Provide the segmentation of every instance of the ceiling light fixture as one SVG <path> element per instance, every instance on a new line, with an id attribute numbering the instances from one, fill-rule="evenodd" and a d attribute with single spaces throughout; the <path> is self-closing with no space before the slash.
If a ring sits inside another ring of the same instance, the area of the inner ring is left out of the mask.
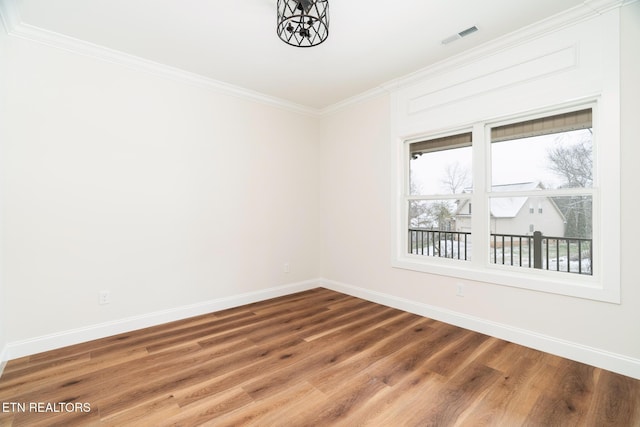
<path id="1" fill-rule="evenodd" d="M 310 47 L 318 45 L 325 41 L 328 37 L 329 29 L 328 0 L 278 0 L 277 5 L 277 35 L 287 44 L 298 47 Z"/>

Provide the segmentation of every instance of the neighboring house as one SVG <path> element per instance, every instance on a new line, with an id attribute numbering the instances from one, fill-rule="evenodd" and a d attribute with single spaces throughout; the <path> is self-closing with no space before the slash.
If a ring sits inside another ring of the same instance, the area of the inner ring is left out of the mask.
<path id="1" fill-rule="evenodd" d="M 491 214 L 490 229 L 491 234 L 503 234 L 532 235 L 534 231 L 540 231 L 544 236 L 564 237 L 566 226 L 565 218 L 554 201 L 548 197 L 512 197 L 492 198 L 490 209 Z M 456 231 L 466 232 L 471 230 L 471 222 L 472 208 L 471 201 L 467 200 L 459 205 L 455 215 Z M 493 192 L 530 191 L 544 188 L 540 183 L 530 182 L 517 184 L 497 185 L 492 187 Z"/>

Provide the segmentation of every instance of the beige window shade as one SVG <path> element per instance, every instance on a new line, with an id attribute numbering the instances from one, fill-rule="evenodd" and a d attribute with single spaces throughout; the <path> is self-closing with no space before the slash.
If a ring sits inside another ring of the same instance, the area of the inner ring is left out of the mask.
<path id="1" fill-rule="evenodd" d="M 410 154 L 412 158 L 416 158 L 419 155 L 429 152 L 438 151 L 469 146 L 471 146 L 472 140 L 472 132 L 460 134 L 412 143 L 410 145 Z"/>
<path id="2" fill-rule="evenodd" d="M 492 142 L 497 142 L 550 134 L 582 129 L 592 128 L 592 109 L 586 109 L 538 119 L 492 128 L 491 133 L 491 138 Z"/>

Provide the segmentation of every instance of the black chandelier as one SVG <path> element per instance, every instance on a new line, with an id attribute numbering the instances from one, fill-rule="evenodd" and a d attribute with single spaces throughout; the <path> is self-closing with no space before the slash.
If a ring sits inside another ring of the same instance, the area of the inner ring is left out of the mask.
<path id="1" fill-rule="evenodd" d="M 277 34 L 284 42 L 290 45 L 300 47 L 312 47 L 320 44 L 327 39 L 329 30 L 328 0 L 278 0 L 277 5 Z"/>

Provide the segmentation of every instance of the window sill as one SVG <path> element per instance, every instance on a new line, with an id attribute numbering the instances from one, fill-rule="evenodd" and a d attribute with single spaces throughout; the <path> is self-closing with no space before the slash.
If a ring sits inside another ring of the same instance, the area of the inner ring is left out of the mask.
<path id="1" fill-rule="evenodd" d="M 407 255 L 393 260 L 392 266 L 396 268 L 486 283 L 560 295 L 611 303 L 620 304 L 620 297 L 619 288 L 606 289 L 603 285 L 602 276 L 590 276 L 542 270 L 525 269 L 526 273 L 518 271 L 522 268 L 508 266 L 489 264 L 483 266 L 472 262 L 438 258 L 425 259 L 425 257 Z"/>

